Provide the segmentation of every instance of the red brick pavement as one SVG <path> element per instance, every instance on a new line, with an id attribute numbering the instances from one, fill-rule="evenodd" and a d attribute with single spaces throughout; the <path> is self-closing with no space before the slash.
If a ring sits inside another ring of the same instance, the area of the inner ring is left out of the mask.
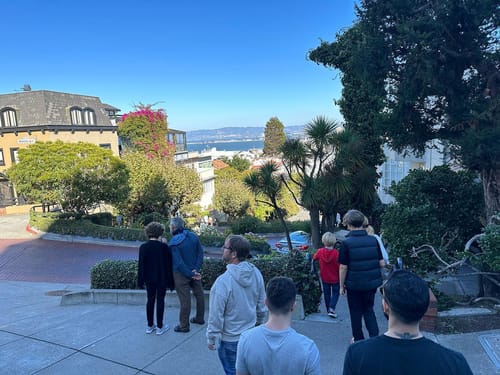
<path id="1" fill-rule="evenodd" d="M 105 259 L 120 260 L 138 259 L 138 248 L 62 242 L 37 239 L 0 239 L 0 280 L 65 283 L 90 284 L 90 270 L 93 265 Z"/>

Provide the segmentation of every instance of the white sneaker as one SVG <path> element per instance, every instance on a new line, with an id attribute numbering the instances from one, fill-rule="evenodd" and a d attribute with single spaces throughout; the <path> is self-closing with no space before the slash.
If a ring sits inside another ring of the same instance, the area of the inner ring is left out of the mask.
<path id="1" fill-rule="evenodd" d="M 148 326 L 146 330 L 146 334 L 150 334 L 156 330 L 158 328 L 154 325 L 152 326 Z"/>
<path id="2" fill-rule="evenodd" d="M 162 328 L 157 328 L 156 331 L 156 335 L 161 335 L 165 333 L 165 332 L 169 330 L 169 326 L 166 324 L 164 324 Z"/>

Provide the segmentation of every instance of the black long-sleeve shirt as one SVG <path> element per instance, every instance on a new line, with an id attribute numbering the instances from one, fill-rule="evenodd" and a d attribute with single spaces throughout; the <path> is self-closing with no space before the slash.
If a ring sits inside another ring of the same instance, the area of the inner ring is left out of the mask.
<path id="1" fill-rule="evenodd" d="M 167 244 L 156 240 L 149 240 L 139 247 L 139 258 L 137 284 L 140 289 L 146 284 L 156 284 L 160 286 L 164 286 L 168 289 L 173 290 L 175 286 L 173 276 L 173 267 L 171 251 Z"/>

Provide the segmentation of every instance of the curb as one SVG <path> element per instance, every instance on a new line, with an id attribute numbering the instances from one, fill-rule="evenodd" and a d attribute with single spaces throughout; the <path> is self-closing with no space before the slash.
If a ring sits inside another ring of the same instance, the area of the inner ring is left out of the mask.
<path id="1" fill-rule="evenodd" d="M 108 304 L 145 305 L 147 301 L 147 297 L 146 290 L 116 289 L 90 289 L 86 290 L 66 293 L 62 295 L 60 305 L 65 306 L 69 305 L 90 304 Z M 303 303 L 301 295 L 296 295 L 296 305 L 293 311 L 292 320 L 304 320 L 305 318 Z M 165 299 L 165 306 L 170 307 L 179 308 L 179 300 L 175 291 L 167 291 Z M 210 291 L 204 290 L 205 307 L 209 307 L 209 299 Z M 196 303 L 194 295 L 191 293 L 191 304 L 193 307 Z"/>

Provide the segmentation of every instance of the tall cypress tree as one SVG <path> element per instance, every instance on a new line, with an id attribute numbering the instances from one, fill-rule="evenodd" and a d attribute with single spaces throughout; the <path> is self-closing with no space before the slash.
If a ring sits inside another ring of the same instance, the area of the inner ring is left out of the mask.
<path id="1" fill-rule="evenodd" d="M 280 152 L 280 148 L 285 142 L 286 138 L 284 130 L 284 126 L 280 120 L 276 117 L 272 117 L 266 124 L 265 130 L 264 147 L 263 151 L 264 155 L 269 156 L 277 156 Z"/>

